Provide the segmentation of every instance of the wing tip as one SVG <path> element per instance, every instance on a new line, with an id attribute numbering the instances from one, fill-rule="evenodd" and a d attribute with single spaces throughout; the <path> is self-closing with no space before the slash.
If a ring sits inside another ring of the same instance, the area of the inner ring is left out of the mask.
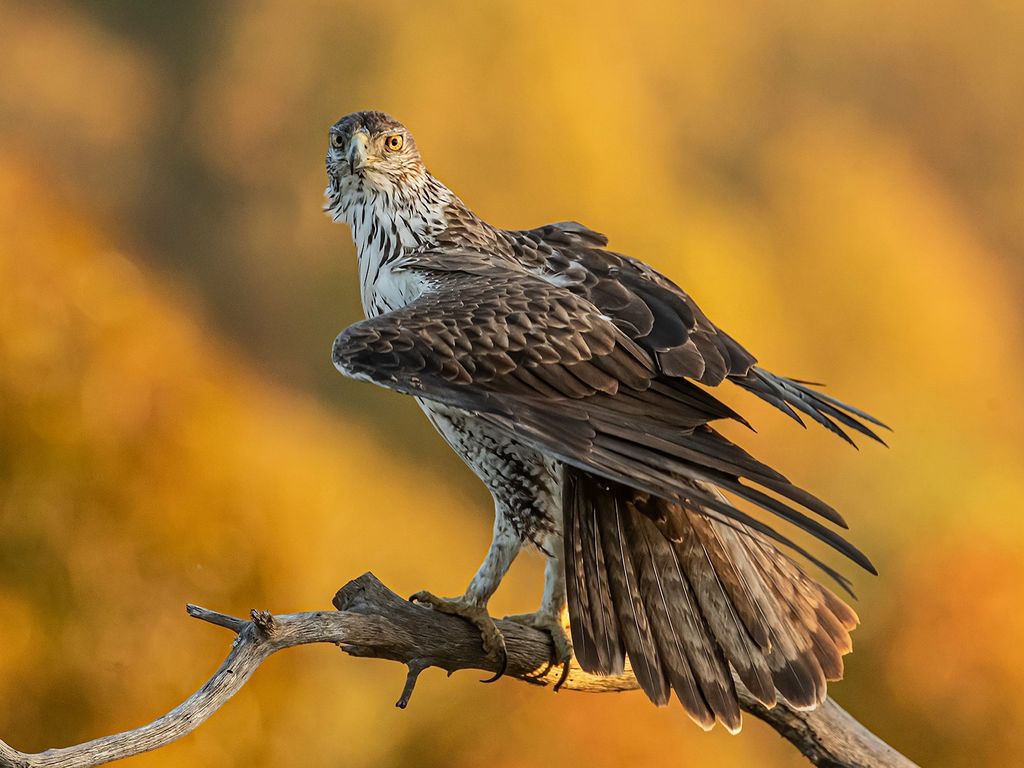
<path id="1" fill-rule="evenodd" d="M 893 429 L 877 418 L 868 413 L 813 388 L 825 385 L 789 377 L 781 376 L 755 366 L 743 375 L 731 377 L 732 381 L 769 403 L 802 425 L 806 426 L 794 407 L 855 448 L 860 448 L 843 427 L 854 431 L 886 447 L 888 443 L 863 421 L 892 433 Z"/>

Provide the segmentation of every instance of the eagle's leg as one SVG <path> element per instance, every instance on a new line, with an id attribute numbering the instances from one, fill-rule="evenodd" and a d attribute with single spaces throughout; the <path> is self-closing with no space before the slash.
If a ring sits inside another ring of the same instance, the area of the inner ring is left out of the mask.
<path id="1" fill-rule="evenodd" d="M 558 690 L 566 679 L 573 652 L 565 621 L 566 597 L 565 571 L 562 559 L 562 549 L 561 542 L 557 542 L 550 546 L 545 546 L 546 551 L 559 553 L 555 555 L 548 555 L 545 567 L 544 591 L 540 608 L 535 613 L 507 616 L 505 620 L 529 626 L 545 632 L 550 636 L 554 652 L 551 664 L 562 665 L 562 672 L 553 690 Z M 550 664 L 538 676 L 543 677 L 550 668 Z"/>
<path id="2" fill-rule="evenodd" d="M 522 542 L 499 509 L 496 515 L 492 540 L 487 555 L 471 581 L 466 593 L 460 597 L 448 598 L 438 597 L 427 591 L 420 591 L 410 597 L 411 601 L 424 604 L 440 612 L 461 617 L 473 624 L 480 631 L 483 648 L 488 655 L 499 661 L 499 672 L 486 683 L 496 680 L 504 674 L 507 662 L 504 637 L 487 611 L 487 603 L 496 590 L 521 548 Z"/>

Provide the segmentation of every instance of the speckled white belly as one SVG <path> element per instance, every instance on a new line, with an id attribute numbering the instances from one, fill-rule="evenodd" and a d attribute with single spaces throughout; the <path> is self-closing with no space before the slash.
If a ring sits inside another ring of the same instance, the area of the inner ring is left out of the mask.
<path id="1" fill-rule="evenodd" d="M 551 549 L 550 537 L 561 535 L 561 468 L 558 462 L 547 458 L 538 452 L 513 440 L 471 414 L 464 411 L 417 398 L 427 417 L 452 448 L 485 484 L 494 496 L 498 514 L 503 515 L 522 539 L 545 549 Z"/>

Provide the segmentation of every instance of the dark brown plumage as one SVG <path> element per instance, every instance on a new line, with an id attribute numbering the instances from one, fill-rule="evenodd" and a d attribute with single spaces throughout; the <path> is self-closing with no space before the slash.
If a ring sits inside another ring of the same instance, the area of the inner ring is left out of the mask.
<path id="1" fill-rule="evenodd" d="M 721 486 L 809 532 L 871 571 L 869 560 L 844 539 L 795 506 L 783 502 L 740 480 L 760 485 L 833 522 L 843 523 L 836 512 L 704 425 L 728 410 L 685 378 L 664 376 L 641 344 L 627 335 L 590 301 L 532 274 L 471 274 L 416 265 L 418 270 L 429 275 L 434 289 L 407 306 L 379 318 L 354 325 L 338 337 L 334 350 L 334 363 L 351 375 L 470 412 L 524 443 L 579 468 L 663 497 L 702 513 L 731 518 L 796 549 L 792 540 L 732 505 L 692 484 L 701 481 Z"/>
<path id="2" fill-rule="evenodd" d="M 414 150 L 390 160 L 377 137 L 405 129 L 378 116 L 362 121 L 357 114 L 340 122 L 331 135 L 340 152 L 328 155 L 330 210 L 351 224 L 359 250 L 366 320 L 349 327 L 334 341 L 333 360 L 342 373 L 416 396 L 437 428 L 492 489 L 499 522 L 491 552 L 463 600 L 485 605 L 522 540 L 535 542 L 563 569 L 575 655 L 585 669 L 605 675 L 620 672 L 627 658 L 646 694 L 663 705 L 673 689 L 694 721 L 739 730 L 740 716 L 732 672 L 768 707 L 781 695 L 798 708 L 822 702 L 828 680 L 839 679 L 857 617 L 839 598 L 807 576 L 780 546 L 807 557 L 848 589 L 848 581 L 770 523 L 729 499 L 723 491 L 815 537 L 873 573 L 871 562 L 828 524 L 847 526 L 835 510 L 721 436 L 709 424 L 724 418 L 747 423 L 708 390 L 730 381 L 800 420 L 802 414 L 851 442 L 847 429 L 876 440 L 877 419 L 799 382 L 758 368 L 754 356 L 711 322 L 684 291 L 643 263 L 608 250 L 605 236 L 570 221 L 524 231 L 502 231 L 480 220 L 422 167 Z M 549 573 L 542 612 L 547 617 L 565 601 Z M 518 539 L 498 536 L 505 520 Z"/>

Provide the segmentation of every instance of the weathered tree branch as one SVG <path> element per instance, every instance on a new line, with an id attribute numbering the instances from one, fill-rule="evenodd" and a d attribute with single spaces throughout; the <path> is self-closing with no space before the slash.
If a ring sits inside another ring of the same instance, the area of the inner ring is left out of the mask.
<path id="1" fill-rule="evenodd" d="M 408 666 L 409 674 L 397 706 L 407 706 L 419 672 L 433 665 L 451 672 L 465 668 L 497 672 L 496 662 L 484 654 L 476 631 L 460 619 L 429 610 L 400 598 L 369 572 L 345 585 L 333 598 L 337 611 L 309 612 L 274 616 L 266 612 L 252 611 L 250 622 L 191 605 L 187 606 L 190 616 L 230 629 L 238 635 L 227 658 L 209 680 L 189 698 L 163 716 L 139 728 L 76 745 L 32 754 L 19 752 L 0 740 L 0 768 L 89 768 L 159 748 L 192 732 L 239 690 L 264 660 L 280 649 L 312 643 L 334 643 L 351 655 L 396 660 Z M 782 703 L 770 710 L 763 708 L 739 685 L 742 709 L 770 724 L 816 765 L 834 768 L 914 768 L 914 764 L 872 734 L 830 699 L 812 712 L 797 712 Z M 551 650 L 547 635 L 519 624 L 498 622 L 505 636 L 508 656 L 506 675 L 543 685 L 556 681 L 559 670 L 547 668 Z M 638 688 L 632 674 L 597 678 L 573 665 L 562 689 L 592 692 L 626 691 Z"/>

